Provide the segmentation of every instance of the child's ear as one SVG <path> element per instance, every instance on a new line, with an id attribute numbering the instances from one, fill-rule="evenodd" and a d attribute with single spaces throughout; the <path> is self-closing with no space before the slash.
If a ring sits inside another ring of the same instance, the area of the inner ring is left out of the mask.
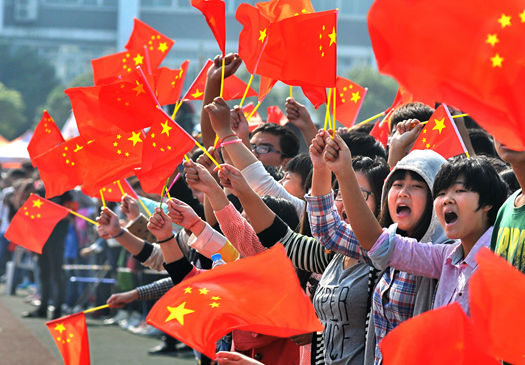
<path id="1" fill-rule="evenodd" d="M 481 206 L 482 211 L 486 213 L 488 213 L 493 207 L 493 205 L 486 205 L 482 207 Z"/>

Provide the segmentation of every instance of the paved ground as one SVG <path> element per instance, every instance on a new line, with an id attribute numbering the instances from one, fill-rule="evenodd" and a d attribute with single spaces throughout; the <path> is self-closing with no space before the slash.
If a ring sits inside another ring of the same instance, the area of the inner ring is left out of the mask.
<path id="1" fill-rule="evenodd" d="M 58 365 L 63 364 L 60 354 L 45 324 L 45 320 L 39 319 L 21 318 L 21 312 L 34 309 L 31 305 L 25 303 L 23 294 L 12 296 L 5 295 L 5 288 L 2 284 L 0 288 L 0 365 Z M 164 365 L 191 365 L 196 364 L 191 353 L 187 353 L 176 356 L 149 356 L 146 350 L 160 343 L 159 339 L 134 335 L 115 326 L 103 326 L 102 320 L 87 318 L 90 347 L 91 365 L 116 365 L 120 364 L 131 365 L 139 364 Z"/>

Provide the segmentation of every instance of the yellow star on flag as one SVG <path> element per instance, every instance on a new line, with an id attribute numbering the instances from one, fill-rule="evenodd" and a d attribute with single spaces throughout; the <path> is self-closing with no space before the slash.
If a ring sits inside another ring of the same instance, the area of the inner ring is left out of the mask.
<path id="1" fill-rule="evenodd" d="M 184 292 L 185 294 L 192 293 L 192 288 L 190 287 L 188 287 L 184 289 Z"/>
<path id="2" fill-rule="evenodd" d="M 199 290 L 200 294 L 205 295 L 207 295 L 209 291 L 208 289 L 204 288 Z"/>
<path id="3" fill-rule="evenodd" d="M 220 304 L 216 302 L 212 302 L 211 304 L 210 302 L 210 305 L 212 308 L 216 308 L 220 306 Z"/>
<path id="4" fill-rule="evenodd" d="M 62 332 L 66 330 L 65 326 L 61 323 L 59 323 L 59 325 L 58 323 L 54 329 L 55 330 L 59 332 L 61 335 L 62 333 Z"/>
<path id="5" fill-rule="evenodd" d="M 132 90 L 136 92 L 136 96 L 140 95 L 141 93 L 145 93 L 144 89 L 144 85 L 138 81 L 136 81 L 136 87 Z"/>
<path id="6" fill-rule="evenodd" d="M 434 119 L 435 125 L 433 129 L 431 130 L 438 130 L 440 135 L 442 131 L 442 129 L 446 128 L 444 123 L 445 119 L 445 118 L 440 119 L 442 120 Z"/>
<path id="7" fill-rule="evenodd" d="M 264 40 L 266 37 L 266 29 L 267 31 L 266 27 L 265 29 L 261 31 L 260 29 L 259 34 L 260 32 L 259 38 L 258 40 L 262 42 L 260 43 L 264 42 Z"/>
<path id="8" fill-rule="evenodd" d="M 137 54 L 137 56 L 133 58 L 134 62 L 135 62 L 135 66 L 142 64 L 143 64 L 143 58 L 145 57 L 141 56 L 143 55 Z"/>
<path id="9" fill-rule="evenodd" d="M 165 133 L 169 138 L 169 131 L 173 128 L 168 125 L 169 122 L 166 119 L 165 123 L 161 123 L 162 129 L 163 127 L 161 134 Z"/>
<path id="10" fill-rule="evenodd" d="M 176 307 L 172 307 L 168 306 L 166 307 L 170 313 L 168 317 L 165 320 L 165 322 L 168 322 L 174 319 L 175 319 L 182 325 L 184 325 L 184 316 L 191 313 L 196 312 L 193 310 L 185 308 L 186 302 L 183 302 L 183 303 Z"/>
<path id="11" fill-rule="evenodd" d="M 496 56 L 491 57 L 492 65 L 492 67 L 502 67 L 502 63 L 504 59 L 498 54 L 494 55 Z"/>
<path id="12" fill-rule="evenodd" d="M 498 21 L 500 23 L 502 28 L 504 28 L 508 26 L 511 26 L 511 16 L 508 16 L 504 14 L 502 14 Z"/>
<path id="13" fill-rule="evenodd" d="M 214 296 L 210 299 L 215 300 L 220 300 L 222 299 L 218 296 Z"/>
<path id="14" fill-rule="evenodd" d="M 333 45 L 331 44 L 336 44 L 336 33 L 335 28 L 334 26 L 331 34 L 329 34 L 330 41 L 329 46 Z"/>
<path id="15" fill-rule="evenodd" d="M 167 43 L 165 42 L 161 42 L 159 45 L 158 50 L 159 50 L 164 53 L 168 48 Z"/>
<path id="16" fill-rule="evenodd" d="M 358 91 L 354 93 L 353 91 L 352 95 L 351 100 L 352 101 L 356 103 L 358 102 L 361 97 L 359 93 L 359 91 Z"/>
<path id="17" fill-rule="evenodd" d="M 493 48 L 495 45 L 495 44 L 499 42 L 499 40 L 497 34 L 489 34 L 487 37 L 486 43 L 490 44 Z"/>
<path id="18" fill-rule="evenodd" d="M 519 14 L 521 22 L 524 23 L 525 23 L 525 10 L 523 10 L 523 12 Z"/>
<path id="19" fill-rule="evenodd" d="M 33 203 L 33 207 L 40 208 L 41 208 L 41 207 L 43 203 L 40 199 L 35 199 L 37 200 L 33 200 L 32 205 Z"/>
<path id="20" fill-rule="evenodd" d="M 197 98 L 201 96 L 202 94 L 203 96 L 203 92 L 200 92 L 198 88 L 195 92 L 196 93 L 191 94 L 192 97 Z"/>
<path id="21" fill-rule="evenodd" d="M 133 142 L 133 146 L 135 146 L 138 142 L 142 142 L 142 140 L 140 138 L 140 132 L 136 132 L 132 131 L 132 137 L 131 137 L 127 139 Z"/>

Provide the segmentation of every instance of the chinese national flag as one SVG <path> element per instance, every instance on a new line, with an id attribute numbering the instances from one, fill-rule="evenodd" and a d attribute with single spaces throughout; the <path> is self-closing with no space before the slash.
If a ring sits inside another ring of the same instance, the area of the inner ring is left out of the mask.
<path id="1" fill-rule="evenodd" d="M 461 365 L 496 365 L 500 363 L 486 353 L 482 345 L 477 339 L 476 331 L 471 320 L 464 312 L 458 302 L 453 304 L 421 314 L 402 323 L 393 330 L 381 341 L 380 346 L 383 357 L 383 363 L 391 365 L 418 365 L 422 364 L 429 365 L 456 364 Z"/>
<path id="2" fill-rule="evenodd" d="M 138 19 L 135 18 L 133 30 L 125 47 L 128 50 L 143 54 L 147 51 L 144 61 L 146 65 L 149 61 L 149 67 L 145 68 L 152 71 L 159 66 L 173 45 L 174 41 Z"/>
<path id="3" fill-rule="evenodd" d="M 302 14 L 273 23 L 268 27 L 268 38 L 256 71 L 258 74 L 285 81 L 289 85 L 301 86 L 306 85 L 311 86 L 334 87 L 336 82 L 337 40 L 337 10 L 307 14 Z"/>
<path id="4" fill-rule="evenodd" d="M 336 114 L 337 120 L 347 127 L 351 127 L 353 125 L 358 114 L 367 91 L 367 89 L 343 77 L 337 76 L 335 98 L 336 96 Z"/>
<path id="5" fill-rule="evenodd" d="M 46 198 L 54 197 L 74 188 L 82 183 L 81 173 L 83 161 L 83 150 L 87 142 L 80 136 L 71 139 L 57 146 L 38 156 L 33 160 L 33 164 L 38 167 L 40 177 L 44 184 L 46 193 Z"/>
<path id="6" fill-rule="evenodd" d="M 42 116 L 42 117 L 35 130 L 27 148 L 32 162 L 36 157 L 59 144 L 63 143 L 64 139 L 60 131 L 51 117 L 45 109 Z"/>
<path id="7" fill-rule="evenodd" d="M 266 41 L 270 22 L 267 18 L 262 15 L 259 9 L 251 5 L 243 3 L 238 6 L 235 18 L 242 24 L 243 28 L 239 36 L 239 54 L 250 74 L 254 74 L 256 72 L 257 64 L 260 58 L 263 47 Z"/>
<path id="8" fill-rule="evenodd" d="M 135 174 L 139 181 L 141 186 L 142 190 L 148 193 L 162 195 L 167 179 L 177 170 L 178 164 L 173 165 L 169 164 L 157 167 L 152 170 L 136 169 Z"/>
<path id="9" fill-rule="evenodd" d="M 522 312 L 525 301 L 525 275 L 516 269 L 503 259 L 494 254 L 487 248 L 482 248 L 476 256 L 478 268 L 472 276 L 469 283 L 470 309 L 472 319 L 476 328 L 476 332 L 486 336 L 486 346 L 497 359 L 514 364 L 525 364 L 525 331 L 525 317 L 521 315 L 514 315 Z"/>
<path id="10" fill-rule="evenodd" d="M 69 209 L 56 204 L 37 195 L 31 194 L 24 204 L 18 210 L 11 222 L 4 236 L 9 240 L 29 250 L 41 254 L 42 249 L 57 223 L 68 215 Z"/>
<path id="11" fill-rule="evenodd" d="M 273 0 L 269 1 L 256 3 L 257 8 L 259 9 L 262 15 L 266 17 L 269 21 L 274 22 L 300 14 L 304 14 L 311 13 L 315 12 L 310 0 Z"/>
<path id="12" fill-rule="evenodd" d="M 114 134 L 120 130 L 133 131 L 148 127 L 156 120 L 163 118 L 163 114 L 158 110 L 156 100 L 148 91 L 148 86 L 140 76 L 138 72 L 134 71 L 124 79 L 100 86 L 88 87 L 78 87 L 65 90 L 70 99 L 80 135 L 88 139 L 96 138 L 102 134 Z"/>
<path id="13" fill-rule="evenodd" d="M 46 323 L 47 326 L 64 360 L 65 365 L 90 365 L 89 342 L 85 317 L 84 313 L 80 312 L 53 320 Z"/>
<path id="14" fill-rule="evenodd" d="M 388 143 L 388 139 L 390 132 L 390 128 L 388 120 L 390 113 L 384 119 L 375 123 L 372 129 L 369 134 L 382 144 L 385 149 L 387 148 Z"/>
<path id="15" fill-rule="evenodd" d="M 120 202 L 123 196 L 123 195 L 116 181 L 110 183 L 99 189 L 90 189 L 82 186 L 82 192 L 87 195 L 96 198 L 100 198 L 100 190 L 102 191 L 105 201 Z M 138 200 L 138 197 L 127 181 L 126 179 L 119 179 L 124 193 Z"/>
<path id="16" fill-rule="evenodd" d="M 121 131 L 112 135 L 102 135 L 92 141 L 86 147 L 84 152 L 85 160 L 81 173 L 83 185 L 89 190 L 96 190 L 101 189 L 114 181 L 133 175 L 135 168 L 141 166 L 142 160 L 145 135 L 143 131 L 139 130 L 138 131 L 126 132 Z"/>
<path id="17" fill-rule="evenodd" d="M 140 51 L 125 51 L 112 54 L 91 60 L 93 72 L 94 85 L 97 86 L 113 82 L 124 78 L 133 72 L 138 65 L 145 69 L 145 63 L 144 50 Z"/>
<path id="18" fill-rule="evenodd" d="M 168 292 L 155 304 L 146 319 L 148 323 L 177 338 L 191 347 L 211 358 L 215 358 L 215 344 L 218 339 L 235 329 L 246 330 L 273 336 L 285 337 L 322 330 L 322 326 L 309 299 L 301 289 L 294 269 L 286 254 L 282 244 L 277 246 L 258 255 L 242 259 L 216 268 L 183 281 Z M 279 270 L 268 270 L 269 267 L 279 267 Z"/>
<path id="19" fill-rule="evenodd" d="M 306 86 L 302 86 L 302 90 L 304 94 L 313 105 L 314 106 L 316 110 L 317 109 L 323 104 L 327 103 L 327 97 L 326 90 L 324 87 Z"/>
<path id="20" fill-rule="evenodd" d="M 368 14 L 369 31 L 379 70 L 394 77 L 418 99 L 423 98 L 439 100 L 462 110 L 470 115 L 496 139 L 513 149 L 521 150 L 525 148 L 525 106 L 522 99 L 525 94 L 525 40 L 524 33 L 525 7 L 522 1 L 509 0 L 480 2 L 473 0 L 458 1 L 444 0 L 437 3 L 430 0 L 380 0 L 374 2 Z M 426 50 L 422 55 L 421 48 Z"/>
<path id="21" fill-rule="evenodd" d="M 271 107 L 267 107 L 267 123 L 274 123 L 283 126 L 288 122 L 288 118 L 287 118 L 278 106 L 269 106 Z"/>
<path id="22" fill-rule="evenodd" d="M 164 105 L 173 104 L 179 101 L 186 76 L 189 63 L 189 60 L 185 60 L 181 65 L 180 69 L 173 70 L 165 67 L 159 68 L 155 73 L 155 92 L 160 105 Z"/>
<path id="23" fill-rule="evenodd" d="M 250 132 L 257 128 L 260 125 L 264 123 L 260 115 L 257 110 L 248 121 L 249 128 Z M 242 109 L 243 113 L 246 118 L 250 115 L 255 107 L 252 103 L 247 103 Z"/>
<path id="24" fill-rule="evenodd" d="M 205 17 L 206 21 L 213 33 L 221 50 L 223 55 L 225 55 L 225 45 L 226 37 L 225 33 L 226 29 L 225 12 L 225 4 L 223 0 L 192 0 L 191 5 L 201 11 Z"/>
<path id="25" fill-rule="evenodd" d="M 418 137 L 412 149 L 413 150 L 420 149 L 418 150 L 431 149 L 440 154 L 446 159 L 460 154 L 467 153 L 465 146 L 457 129 L 445 104 L 441 104 L 432 115 Z"/>
<path id="26" fill-rule="evenodd" d="M 276 79 L 272 79 L 268 77 L 261 76 L 260 81 L 259 88 L 258 101 L 261 102 L 264 100 L 267 95 L 271 90 L 277 81 Z"/>

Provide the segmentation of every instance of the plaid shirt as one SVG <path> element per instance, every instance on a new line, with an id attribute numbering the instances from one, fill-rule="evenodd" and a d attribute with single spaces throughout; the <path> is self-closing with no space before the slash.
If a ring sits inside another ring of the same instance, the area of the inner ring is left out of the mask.
<path id="1" fill-rule="evenodd" d="M 143 286 L 140 286 L 136 288 L 138 292 L 139 300 L 158 300 L 168 291 L 174 286 L 172 279 L 169 277 L 167 277 Z"/>
<path id="2" fill-rule="evenodd" d="M 372 310 L 376 337 L 375 364 L 381 364 L 382 357 L 378 344 L 391 330 L 404 321 L 412 317 L 416 293 L 416 276 L 388 267 L 383 273 L 374 291 Z M 309 195 L 305 196 L 307 203 L 307 210 L 313 236 L 328 249 L 372 264 L 365 250 L 361 248 L 350 226 L 341 219 L 334 205 L 332 192 L 326 195 L 315 197 Z"/>

